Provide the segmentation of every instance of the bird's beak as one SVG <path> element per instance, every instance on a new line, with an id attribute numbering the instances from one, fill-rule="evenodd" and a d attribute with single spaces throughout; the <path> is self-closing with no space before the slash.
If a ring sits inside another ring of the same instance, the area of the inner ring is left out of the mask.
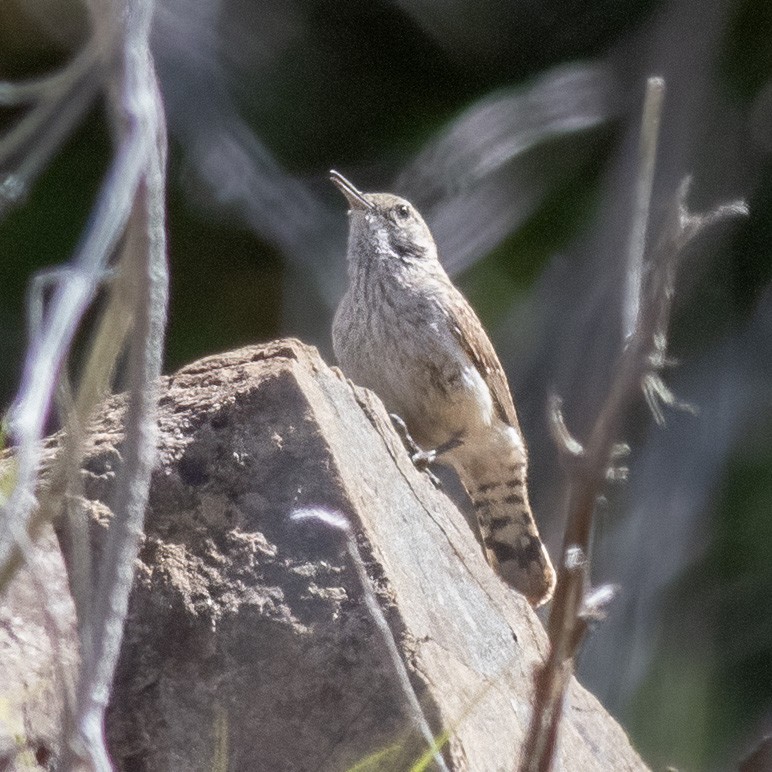
<path id="1" fill-rule="evenodd" d="M 351 210 L 369 210 L 374 207 L 355 186 L 336 170 L 330 170 L 330 179 L 343 194 L 347 200 Z"/>

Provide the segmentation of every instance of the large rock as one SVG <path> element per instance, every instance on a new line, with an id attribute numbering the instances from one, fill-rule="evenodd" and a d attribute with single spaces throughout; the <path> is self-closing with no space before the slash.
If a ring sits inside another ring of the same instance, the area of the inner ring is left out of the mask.
<path id="1" fill-rule="evenodd" d="M 450 500 L 413 466 L 378 399 L 323 363 L 315 350 L 291 339 L 206 358 L 165 379 L 160 409 L 161 442 L 122 656 L 108 716 L 108 738 L 116 765 L 127 770 L 344 770 L 370 756 L 373 769 L 406 769 L 426 748 L 383 639 L 365 601 L 362 584 L 342 534 L 321 522 L 295 522 L 290 513 L 310 506 L 340 513 L 352 524 L 367 571 L 433 735 L 451 734 L 444 755 L 451 770 L 514 770 L 530 714 L 533 670 L 546 652 L 543 627 L 526 602 L 495 577 L 463 516 Z M 645 770 L 624 733 L 590 694 L 573 682 L 562 730 L 559 759 L 563 770 Z M 121 398 L 113 398 L 97 420 L 84 468 L 86 492 L 96 523 L 102 522 L 120 449 Z"/>

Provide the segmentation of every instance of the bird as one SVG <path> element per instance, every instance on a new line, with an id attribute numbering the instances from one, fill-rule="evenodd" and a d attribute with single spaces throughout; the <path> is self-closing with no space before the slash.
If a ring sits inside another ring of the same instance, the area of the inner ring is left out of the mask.
<path id="1" fill-rule="evenodd" d="M 455 470 L 472 503 L 487 561 L 503 580 L 525 596 L 533 608 L 548 602 L 555 588 L 555 572 L 533 516 L 527 492 L 527 452 L 506 374 L 479 318 L 443 268 L 433 236 L 418 210 L 408 200 L 389 193 L 363 193 L 341 174 L 332 170 L 329 177 L 348 202 L 349 228 L 347 252 L 348 285 L 335 313 L 332 329 L 333 350 L 341 370 L 351 381 L 376 393 L 391 413 L 399 417 L 418 446 L 424 451 L 422 458 L 447 463 Z"/>

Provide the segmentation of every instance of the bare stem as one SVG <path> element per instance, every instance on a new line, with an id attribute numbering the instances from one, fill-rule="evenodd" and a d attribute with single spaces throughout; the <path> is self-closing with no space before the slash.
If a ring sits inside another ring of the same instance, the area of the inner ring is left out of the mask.
<path id="1" fill-rule="evenodd" d="M 747 212 L 745 205 L 739 202 L 722 206 L 707 215 L 691 215 L 686 208 L 687 178 L 679 187 L 671 209 L 671 214 L 655 247 L 648 251 L 636 278 L 635 296 L 640 299 L 631 334 L 616 364 L 610 388 L 582 453 L 574 452 L 569 472 L 566 526 L 556 589 L 548 624 L 550 651 L 547 660 L 535 675 L 534 709 L 520 764 L 521 772 L 549 772 L 554 758 L 566 689 L 573 671 L 575 657 L 588 629 L 588 621 L 603 616 L 603 607 L 611 597 L 611 587 L 592 592 L 589 587 L 589 551 L 595 505 L 608 477 L 608 470 L 619 447 L 618 440 L 623 420 L 628 410 L 639 398 L 642 388 L 655 402 L 658 397 L 671 406 L 678 404 L 662 381 L 660 371 L 666 363 L 667 334 L 674 294 L 675 280 L 685 246 L 706 227 L 720 220 Z M 656 137 L 650 136 L 641 143 L 648 148 L 643 154 L 638 193 L 649 190 L 654 165 L 650 155 L 656 145 Z M 643 134 L 652 132 L 653 115 L 658 117 L 663 83 L 649 82 L 655 93 L 648 98 Z M 553 430 L 564 453 L 570 447 L 582 448 L 570 436 L 560 414 L 552 415 Z M 631 238 L 631 252 L 642 248 L 648 204 L 639 208 L 636 215 L 636 226 L 641 233 Z M 553 401 L 553 411 L 559 411 L 559 401 Z"/>
<path id="2" fill-rule="evenodd" d="M 665 92 L 665 83 L 661 77 L 652 77 L 647 80 L 639 142 L 638 172 L 636 178 L 633 220 L 628 245 L 628 261 L 626 297 L 623 307 L 624 313 L 624 338 L 628 339 L 634 329 L 640 305 L 640 281 L 643 265 L 656 160 L 656 156 L 662 109 Z"/>
<path id="3" fill-rule="evenodd" d="M 67 738 L 62 768 L 112 769 L 103 735 L 104 717 L 121 643 L 156 449 L 156 410 L 166 316 L 168 274 L 166 262 L 164 193 L 166 141 L 164 116 L 149 45 L 153 0 L 94 0 L 90 4 L 94 33 L 90 45 L 62 73 L 17 87 L 0 84 L 0 99 L 17 104 L 34 103 L 29 115 L 0 142 L 0 163 L 12 164 L 10 174 L 19 185 L 28 184 L 100 89 L 105 89 L 114 129 L 115 155 L 87 229 L 72 262 L 36 283 L 53 283 L 52 299 L 46 305 L 41 297 L 29 307 L 32 330 L 20 388 L 9 415 L 8 428 L 16 444 L 13 489 L 3 505 L 0 521 L 0 592 L 23 560 L 32 566 L 31 546 L 42 526 L 62 510 L 62 499 L 73 501 L 75 553 L 67 564 L 75 594 L 81 643 L 79 676 L 64 721 Z M 129 384 L 121 465 L 111 503 L 113 513 L 98 571 L 72 563 L 88 548 L 87 534 L 76 510 L 80 493 L 79 467 L 89 416 L 111 382 L 114 366 L 131 332 L 126 374 Z M 43 490 L 40 477 L 43 431 L 76 334 L 120 243 L 122 247 L 114 272 L 116 279 L 76 394 L 65 401 L 65 434 Z M 0 178 L 0 197 L 8 185 Z"/>
<path id="4" fill-rule="evenodd" d="M 168 288 L 166 257 L 164 196 L 166 135 L 162 109 L 148 38 L 152 3 L 139 0 L 133 24 L 126 29 L 123 80 L 116 91 L 121 101 L 116 107 L 117 124 L 145 138 L 141 177 L 134 196 L 132 213 L 128 225 L 124 267 L 136 289 L 134 323 L 128 365 L 129 392 L 124 424 L 123 461 L 113 496 L 113 515 L 99 568 L 98 580 L 90 622 L 91 638 L 90 657 L 81 662 L 75 739 L 84 759 L 97 770 L 111 768 L 103 736 L 104 715 L 120 650 L 137 553 L 139 548 L 156 449 L 158 380 L 161 371 Z"/>

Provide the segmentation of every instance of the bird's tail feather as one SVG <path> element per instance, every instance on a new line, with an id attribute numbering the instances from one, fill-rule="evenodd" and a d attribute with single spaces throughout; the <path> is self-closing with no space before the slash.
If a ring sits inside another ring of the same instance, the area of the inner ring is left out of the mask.
<path id="1" fill-rule="evenodd" d="M 495 464 L 495 470 L 489 468 L 485 476 L 473 474 L 465 467 L 456 468 L 471 499 L 478 522 L 487 559 L 499 576 L 525 596 L 535 608 L 551 599 L 555 584 L 556 576 L 548 554 L 540 538 L 528 499 L 526 483 L 526 461 L 513 455 L 503 464 Z"/>

